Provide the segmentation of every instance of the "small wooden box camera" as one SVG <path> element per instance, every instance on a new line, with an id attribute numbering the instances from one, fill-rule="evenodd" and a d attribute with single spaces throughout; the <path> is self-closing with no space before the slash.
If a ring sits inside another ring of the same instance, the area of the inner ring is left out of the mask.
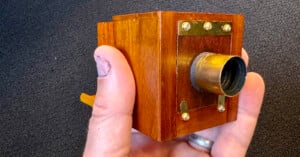
<path id="1" fill-rule="evenodd" d="M 156 140 L 161 141 L 169 140 L 201 130 L 219 125 L 236 120 L 237 116 L 238 102 L 238 94 L 244 84 L 246 73 L 246 67 L 241 57 L 244 20 L 243 15 L 231 14 L 221 14 L 182 12 L 159 11 L 155 12 L 122 15 L 114 16 L 111 22 L 101 22 L 97 24 L 98 32 L 98 45 L 110 45 L 115 47 L 122 51 L 127 59 L 133 71 L 137 87 L 137 95 L 134 110 L 133 127 Z"/>

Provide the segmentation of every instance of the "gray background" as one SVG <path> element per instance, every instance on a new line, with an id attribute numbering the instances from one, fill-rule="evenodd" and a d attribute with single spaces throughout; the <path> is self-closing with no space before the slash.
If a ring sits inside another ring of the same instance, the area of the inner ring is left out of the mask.
<path id="1" fill-rule="evenodd" d="M 256 1 L 252 0 L 225 1 L 213 0 L 208 1 L 194 0 L 181 1 L 169 0 L 129 1 L 63 0 L 29 0 L 25 1 L 15 0 L 0 0 L 0 7 L 0 129 L 0 156 L 81 156 L 84 146 L 88 121 L 91 112 L 90 108 L 80 103 L 79 98 L 80 92 L 84 91 L 94 94 L 96 86 L 96 70 L 92 55 L 97 44 L 96 35 L 96 23 L 100 21 L 107 21 L 116 14 L 161 10 L 194 11 L 207 12 L 241 13 L 245 15 L 245 25 L 244 46 L 248 51 L 251 59 L 249 71 L 257 71 L 264 77 L 266 84 L 266 91 L 265 98 L 255 135 L 248 152 L 248 156 L 299 156 L 300 150 L 299 134 L 300 130 L 299 68 L 300 34 L 300 0 L 289 1 L 275 0 Z"/>

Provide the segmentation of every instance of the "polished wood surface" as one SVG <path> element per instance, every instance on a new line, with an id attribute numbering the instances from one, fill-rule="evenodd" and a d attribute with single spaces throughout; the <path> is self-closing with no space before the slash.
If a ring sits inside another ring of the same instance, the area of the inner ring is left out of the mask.
<path id="1" fill-rule="evenodd" d="M 241 55 L 243 32 L 243 15 L 237 15 L 182 12 L 152 12 L 148 13 L 132 14 L 114 16 L 111 22 L 102 22 L 98 23 L 98 45 L 111 45 L 116 47 L 122 51 L 128 60 L 134 74 L 137 86 L 137 94 L 134 114 L 133 127 L 156 140 L 163 141 L 172 139 L 203 129 L 219 125 L 236 119 L 238 96 L 226 99 L 226 112 L 218 112 L 217 107 L 217 95 L 206 92 L 197 92 L 191 86 L 189 79 L 189 69 L 192 59 L 199 53 L 206 51 L 226 54 Z M 181 20 L 221 21 L 232 22 L 232 34 L 229 36 L 178 36 L 177 31 L 177 23 Z M 179 109 L 179 104 L 183 100 L 187 100 L 189 107 L 190 120 L 183 122 Z"/>

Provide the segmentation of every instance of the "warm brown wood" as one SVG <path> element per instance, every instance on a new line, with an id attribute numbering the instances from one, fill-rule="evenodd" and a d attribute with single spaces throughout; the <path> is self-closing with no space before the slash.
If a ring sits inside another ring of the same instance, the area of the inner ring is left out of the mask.
<path id="1" fill-rule="evenodd" d="M 112 22 L 102 22 L 98 24 L 98 45 L 106 44 L 115 46 L 123 52 L 133 70 L 137 86 L 137 94 L 134 114 L 133 127 L 156 140 L 163 141 L 168 140 L 203 129 L 219 125 L 236 119 L 238 98 L 239 97 L 227 98 L 226 105 L 226 112 L 217 112 L 217 95 L 206 92 L 197 92 L 191 86 L 189 79 L 189 70 L 192 59 L 199 53 L 205 51 L 236 55 L 241 55 L 243 31 L 243 16 L 237 15 L 181 12 L 151 12 L 147 13 L 133 14 L 114 16 Z M 229 36 L 178 36 L 177 31 L 177 22 L 181 20 L 223 21 L 232 22 L 232 34 Z M 187 121 L 182 121 L 179 109 L 179 104 L 183 99 L 189 102 L 191 120 Z"/>
<path id="2" fill-rule="evenodd" d="M 113 28 L 114 30 L 113 22 L 101 22 L 97 24 L 97 29 L 98 35 L 97 37 L 98 41 L 98 45 L 114 45 L 114 38 L 113 31 L 114 33 Z"/>
<path id="3" fill-rule="evenodd" d="M 137 86 L 137 96 L 135 108 L 134 113 L 134 117 L 133 126 L 142 132 L 156 139 L 161 139 L 161 131 L 160 124 L 162 120 L 160 114 L 161 95 L 160 91 L 161 85 L 160 61 L 161 57 L 159 34 L 160 33 L 158 20 L 158 16 L 152 16 L 145 18 L 138 16 L 131 16 L 130 18 L 126 18 L 128 16 L 123 16 L 124 18 L 118 19 L 114 19 L 114 30 L 115 46 L 123 52 L 127 58 L 132 68 L 134 73 Z"/>
<path id="4" fill-rule="evenodd" d="M 177 84 L 177 104 L 180 104 L 181 100 L 184 99 L 189 102 L 189 108 L 191 109 L 203 107 L 217 104 L 217 95 L 203 90 L 200 92 L 196 91 L 191 85 L 190 76 L 190 67 L 193 60 L 200 52 L 213 52 L 217 53 L 230 54 L 231 42 L 231 36 L 199 36 L 193 37 L 195 36 L 180 36 L 178 39 L 178 50 L 177 65 L 178 69 Z"/>

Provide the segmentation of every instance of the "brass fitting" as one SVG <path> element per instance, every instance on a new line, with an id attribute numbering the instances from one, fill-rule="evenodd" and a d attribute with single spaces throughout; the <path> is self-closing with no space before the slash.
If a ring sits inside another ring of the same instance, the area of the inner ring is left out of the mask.
<path id="1" fill-rule="evenodd" d="M 210 52 L 203 52 L 198 55 L 193 61 L 190 72 L 191 81 L 193 86 L 196 90 L 201 91 L 202 88 L 213 93 L 220 95 L 224 95 L 230 97 L 237 95 L 240 91 L 244 85 L 245 81 L 246 74 L 247 72 L 245 63 L 241 57 L 237 56 L 218 54 Z"/>

